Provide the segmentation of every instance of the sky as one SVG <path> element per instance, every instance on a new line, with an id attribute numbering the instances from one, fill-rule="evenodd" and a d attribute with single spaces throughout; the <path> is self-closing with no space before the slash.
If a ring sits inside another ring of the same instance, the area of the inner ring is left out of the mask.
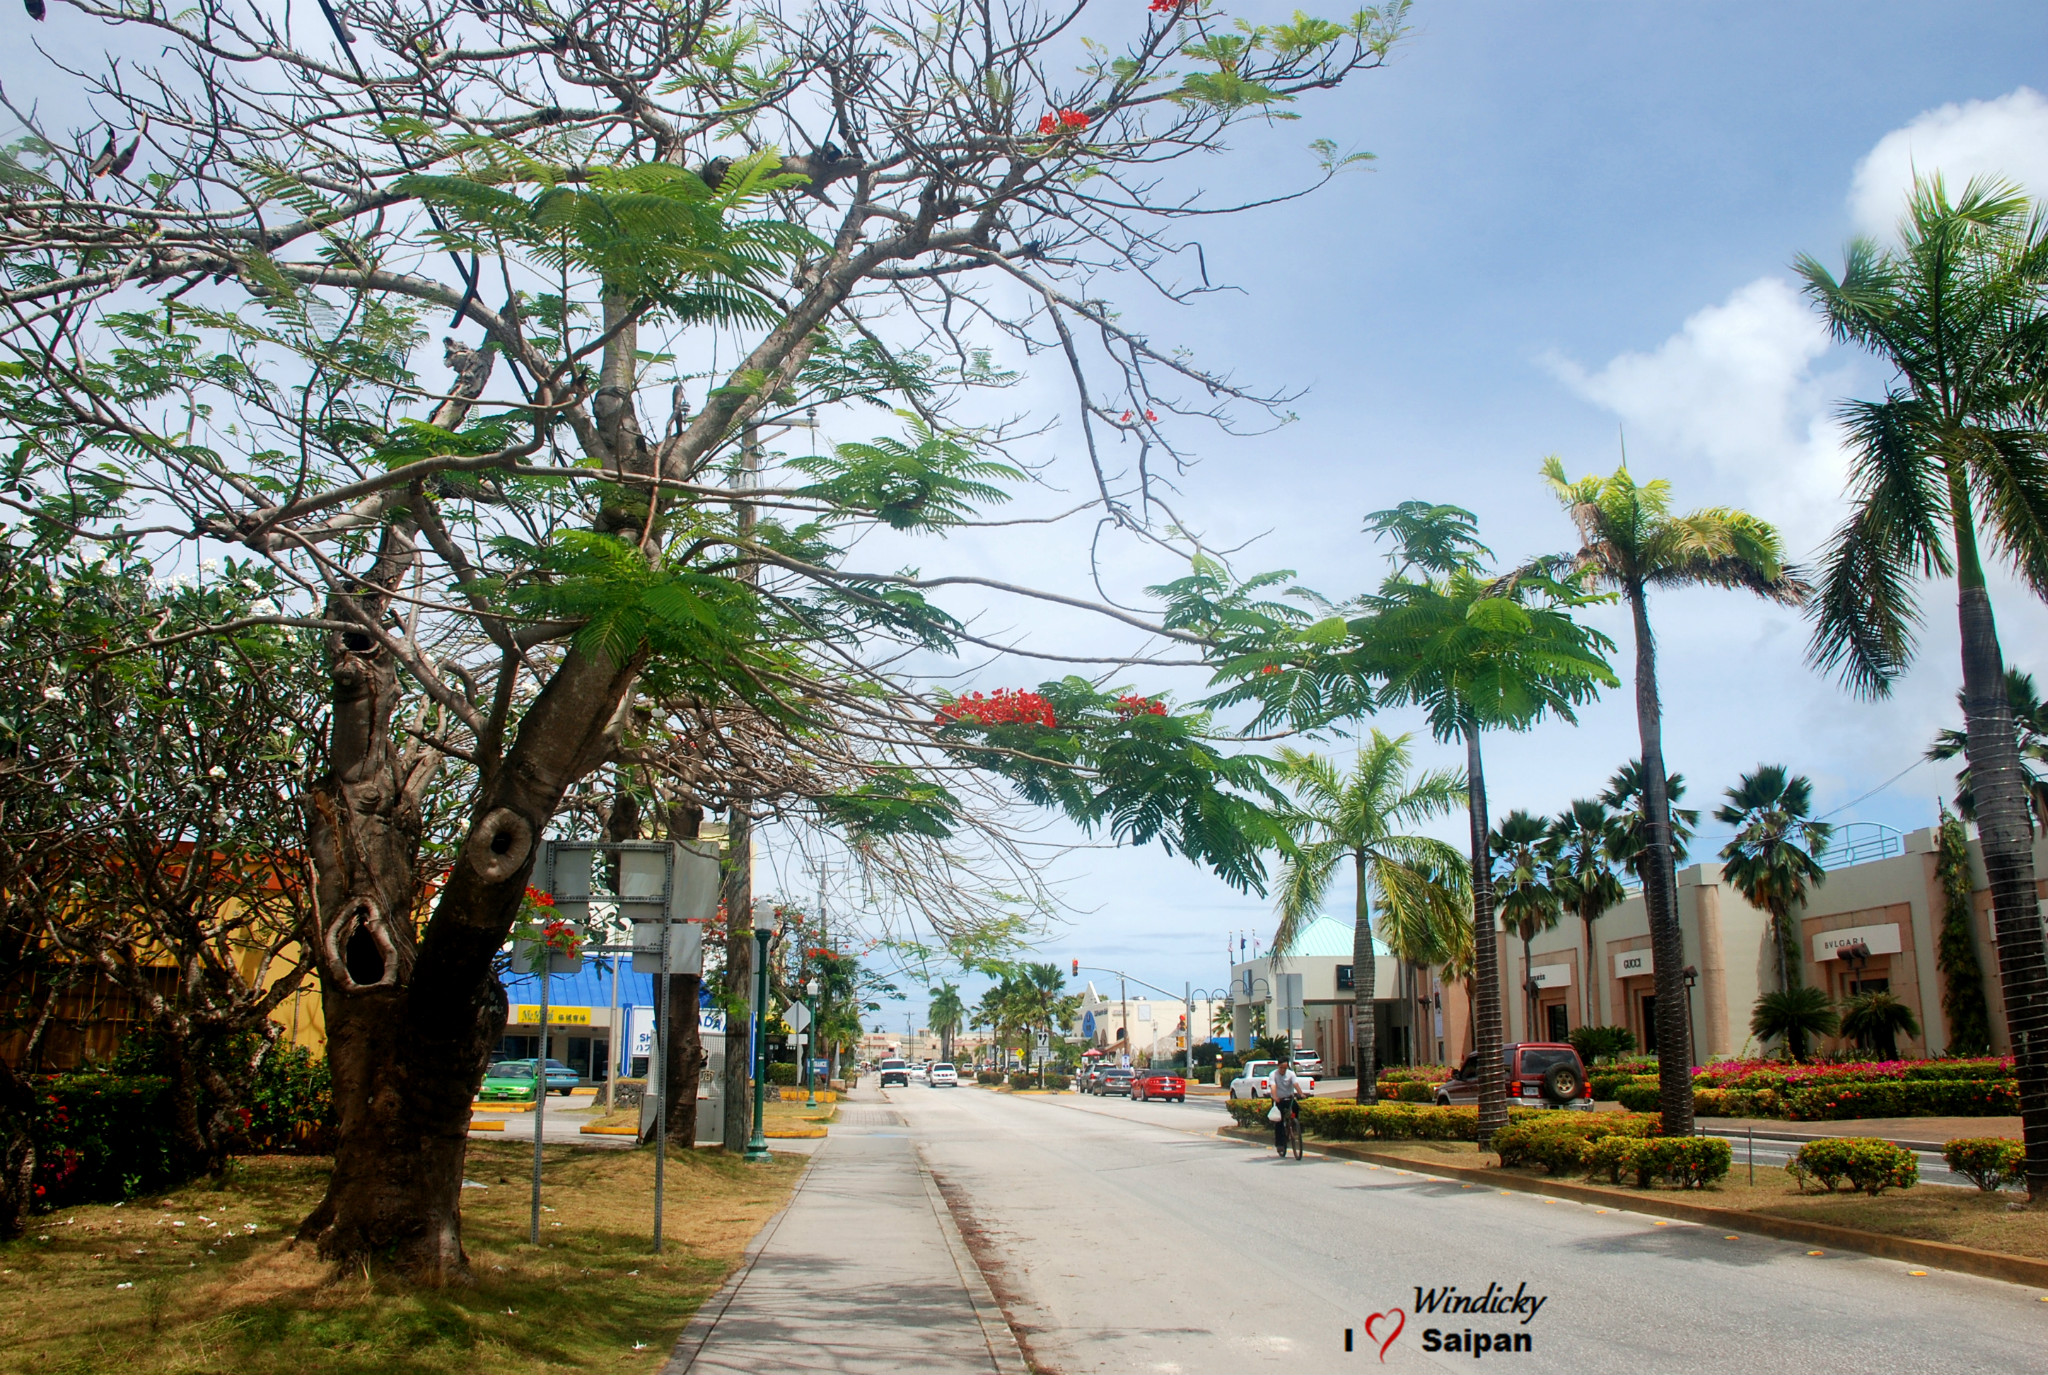
<path id="1" fill-rule="evenodd" d="M 1467 505 L 1502 559 L 1573 547 L 1572 529 L 1536 477 L 1544 455 L 1559 454 L 1572 474 L 1613 471 L 1624 443 L 1635 475 L 1670 479 L 1678 506 L 1739 505 L 1777 523 L 1793 556 L 1810 560 L 1845 513 L 1838 402 L 1879 392 L 1887 374 L 1869 358 L 1832 344 L 1798 291 L 1790 263 L 1802 252 L 1836 265 L 1850 236 L 1889 234 L 1915 169 L 1960 180 L 1992 172 L 2048 196 L 2048 8 L 2035 4 L 1456 5 L 1424 2 L 1392 63 L 1211 163 L 1218 195 L 1263 172 L 1304 165 L 1307 139 L 1326 135 L 1377 158 L 1305 202 L 1204 226 L 1209 272 L 1243 289 L 1183 307 L 1135 309 L 1148 326 L 1251 384 L 1305 388 L 1295 423 L 1260 439 L 1197 438 L 1202 464 L 1184 483 L 1181 512 L 1219 548 L 1256 540 L 1232 560 L 1239 571 L 1286 566 L 1332 597 L 1363 591 L 1384 568 L 1360 527 L 1364 513 L 1416 497 Z M 1861 702 L 1807 667 L 1801 616 L 1728 591 L 1683 592 L 1654 598 L 1668 763 L 1709 810 L 1744 770 L 1777 761 L 1813 778 L 1820 813 L 1907 830 L 1927 825 L 1952 785 L 1947 766 L 1915 763 L 1936 729 L 1959 716 L 1953 586 L 1925 588 L 1926 629 L 1917 666 L 1885 703 Z M 1232 934 L 1269 935 L 1272 905 L 1153 848 L 1074 851 L 1049 868 L 1071 909 L 1043 946 L 1047 958 L 1118 969 L 1175 990 L 1223 984 Z M 1637 749 L 1632 694 L 1624 687 L 1566 724 L 1486 741 L 1492 809 L 1550 812 L 1597 789 Z M 1088 531 L 985 544 L 967 561 L 988 575 L 1074 590 Z M 2048 611 L 2006 578 L 1994 590 L 2008 660 L 2048 671 Z M 1005 606 L 988 615 L 1036 645 L 1128 644 L 1116 631 Z M 1175 571 L 1154 553 L 1118 545 L 1106 563 L 1108 585 L 1127 596 Z M 1369 724 L 1416 733 L 1417 764 L 1462 766 L 1462 750 L 1432 743 L 1418 718 L 1396 712 Z M 1009 662 L 973 677 L 984 688 L 1065 672 Z M 1619 641 L 1625 682 L 1633 648 L 1618 608 L 1592 617 Z M 1200 681 L 1133 671 L 1131 681 L 1193 695 Z M 896 1027 L 922 1010 L 917 995 L 880 1019 Z M 1462 813 L 1435 828 L 1462 844 Z"/>
<path id="2" fill-rule="evenodd" d="M 1209 274 L 1238 288 L 1170 307 L 1128 282 L 1097 285 L 1152 336 L 1255 388 L 1301 392 L 1294 423 L 1258 437 L 1175 430 L 1202 458 L 1182 482 L 1176 509 L 1242 572 L 1284 567 L 1332 598 L 1364 591 L 1384 568 L 1360 526 L 1365 513 L 1417 497 L 1469 506 L 1503 561 L 1572 547 L 1572 531 L 1536 475 L 1552 452 L 1575 474 L 1612 471 L 1625 445 L 1635 475 L 1670 479 L 1679 506 L 1738 505 L 1776 522 L 1795 558 L 1810 559 L 1842 517 L 1845 459 L 1832 415 L 1843 398 L 1877 394 L 1887 378 L 1871 359 L 1832 344 L 1798 293 L 1790 263 L 1802 251 L 1834 264 L 1851 235 L 1888 233 L 1914 171 L 2003 175 L 2048 196 L 2048 8 L 2037 1 L 1920 3 L 1514 4 L 1421 0 L 1389 66 L 1297 106 L 1300 120 L 1242 126 L 1195 174 L 1218 199 L 1256 198 L 1307 176 L 1313 137 L 1376 155 L 1309 199 L 1201 225 Z M 1947 767 L 1915 763 L 1935 730 L 1958 717 L 1953 588 L 1928 586 L 1921 658 L 1888 702 L 1862 703 L 1806 667 L 1799 614 L 1718 590 L 1655 597 L 1668 761 L 1701 806 L 1759 762 L 1780 762 L 1814 779 L 1818 809 L 1838 821 L 1924 827 L 1951 786 Z M 1041 956 L 1117 969 L 1171 989 L 1222 984 L 1229 941 L 1271 932 L 1271 905 L 1153 848 L 1077 848 L 1048 860 L 1045 873 L 1067 905 Z M 1624 688 L 1565 723 L 1487 740 L 1492 807 L 1550 812 L 1597 789 L 1637 749 L 1631 695 Z M 872 545 L 869 566 L 955 569 L 1087 597 L 1090 524 L 953 535 L 944 549 Z M 1067 506 L 1080 482 L 1071 401 L 1045 360 L 1004 359 L 1030 372 L 1005 403 L 1059 423 L 1027 452 L 1069 489 L 1028 495 L 1018 513 Z M 988 599 L 975 628 L 1058 652 L 1131 650 L 1131 633 L 1100 619 Z M 1993 589 L 2008 659 L 2048 673 L 2048 611 L 2005 578 Z M 1101 547 L 1103 584 L 1126 603 L 1181 571 L 1154 548 L 1114 538 Z M 962 661 L 958 686 L 1026 685 L 1068 669 L 1018 659 Z M 11 91 L 62 102 L 68 85 L 38 57 L 0 58 Z M 817 889 L 789 838 L 768 836 L 768 882 L 796 897 Z M 53 23 L 34 35 L 55 54 L 88 66 L 103 39 L 89 27 Z M 1461 751 L 1432 742 L 1414 717 L 1394 712 L 1370 724 L 1416 735 L 1417 765 L 1462 766 Z M 1133 687 L 1194 697 L 1199 676 L 1133 669 Z M 1620 611 L 1592 617 L 1621 642 L 1620 667 L 1632 651 Z M 922 1016 L 919 993 L 887 1011 L 884 1026 Z M 1436 828 L 1462 844 L 1462 814 Z M 1242 0 L 1245 15 L 1295 8 Z M 1042 839 L 1083 840 L 1057 824 Z"/>

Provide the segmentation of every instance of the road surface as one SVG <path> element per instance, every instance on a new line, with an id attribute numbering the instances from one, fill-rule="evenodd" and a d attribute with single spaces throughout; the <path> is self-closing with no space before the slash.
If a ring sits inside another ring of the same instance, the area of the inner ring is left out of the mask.
<path id="1" fill-rule="evenodd" d="M 2048 1370 L 2048 1301 L 2028 1288 L 1837 1252 L 1812 1257 L 1803 1246 L 1519 1193 L 1506 1193 L 1333 1158 L 1278 1161 L 1270 1151 L 1214 1136 L 1223 1116 L 1214 1103 L 1142 1103 L 1068 1095 L 1022 1096 L 918 1087 L 888 1090 L 1034 1365 L 1047 1372 L 1212 1372 L 1484 1369 L 1537 1372 L 2007 1372 Z M 1431 1294 L 1486 1295 L 1521 1296 L 1521 1314 L 1479 1317 L 1417 1311 Z M 1445 1337 L 1468 1332 L 1525 1349 L 1448 1352 Z"/>

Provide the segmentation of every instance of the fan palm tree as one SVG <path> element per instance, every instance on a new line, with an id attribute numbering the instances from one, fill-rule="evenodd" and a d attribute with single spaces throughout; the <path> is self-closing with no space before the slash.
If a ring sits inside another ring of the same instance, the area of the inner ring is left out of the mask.
<path id="1" fill-rule="evenodd" d="M 1898 1058 L 1897 1038 L 1901 1034 L 1917 1037 L 1922 1029 L 1910 1008 L 1888 989 L 1857 994 L 1850 998 L 1842 1009 L 1840 1020 L 1840 1033 L 1854 1038 L 1862 1048 L 1890 1061 Z"/>
<path id="2" fill-rule="evenodd" d="M 2036 765 L 2048 766 L 2048 704 L 2039 697 L 2032 675 L 2008 666 L 2005 677 L 2007 695 L 2013 715 L 2019 756 L 2035 826 L 2048 833 L 2048 777 Z M 1924 756 L 1932 761 L 1944 761 L 1965 755 L 1968 746 L 1966 731 L 1944 727 Z M 1958 812 L 1968 822 L 1976 819 L 1975 797 L 1967 764 L 1957 774 L 1955 800 Z M 1957 703 L 1967 709 L 1960 692 Z"/>
<path id="3" fill-rule="evenodd" d="M 1411 777 L 1410 735 L 1391 737 L 1375 728 L 1346 774 L 1324 756 L 1283 748 L 1274 775 L 1294 793 L 1294 805 L 1280 817 L 1296 845 L 1285 861 L 1278 888 L 1278 924 L 1271 947 L 1277 956 L 1286 955 L 1304 924 L 1320 909 L 1340 869 L 1348 860 L 1354 882 L 1354 1030 L 1359 1102 L 1376 1099 L 1374 998 L 1376 967 L 1371 916 L 1376 907 L 1396 926 L 1425 930 L 1455 922 L 1470 904 L 1469 879 L 1457 848 L 1409 829 L 1454 809 L 1464 796 L 1464 780 L 1453 771 L 1433 770 Z"/>
<path id="4" fill-rule="evenodd" d="M 1778 953 L 1780 990 L 1789 990 L 1800 983 L 1801 958 L 1790 912 L 1804 904 L 1809 887 L 1825 882 L 1825 873 L 1816 856 L 1826 851 L 1833 827 L 1810 817 L 1811 784 L 1804 776 L 1791 776 L 1782 765 L 1762 765 L 1726 791 L 1727 802 L 1715 811 L 1716 820 L 1736 828 L 1734 838 L 1722 849 L 1723 875 L 1751 906 L 1771 915 Z"/>
<path id="5" fill-rule="evenodd" d="M 943 981 L 934 992 L 928 1011 L 929 1026 L 941 1037 L 941 1059 L 951 1062 L 953 1039 L 966 1019 L 966 1008 L 956 985 Z"/>
<path id="6" fill-rule="evenodd" d="M 1593 927 L 1600 916 L 1623 901 L 1626 893 L 1614 866 L 1621 858 L 1624 840 L 1620 822 L 1602 801 L 1595 799 L 1578 799 L 1550 823 L 1546 842 L 1552 886 L 1562 904 L 1578 916 L 1585 927 L 1585 975 L 1587 990 L 1583 1014 L 1590 1025 L 1604 1024 L 1605 1016 L 1600 995 L 1605 973 L 1597 958 Z"/>
<path id="7" fill-rule="evenodd" d="M 1881 400 L 1851 402 L 1844 408 L 1853 453 L 1851 514 L 1825 552 L 1821 593 L 1814 608 L 1813 659 L 1864 696 L 1883 696 L 1914 659 L 1920 618 L 1915 585 L 1923 575 L 1953 577 L 1957 582 L 1966 745 L 1983 862 L 1988 873 L 2008 1030 L 2014 1047 L 2030 1197 L 2048 1202 L 2048 962 L 2033 865 L 2028 795 L 1985 569 L 1985 544 L 2039 595 L 2048 595 L 2048 445 L 2040 424 L 2048 375 L 2048 219 L 2008 184 L 1974 179 L 1954 201 L 1939 178 L 1916 180 L 1894 249 L 1861 239 L 1850 244 L 1839 277 L 1809 257 L 1797 262 L 1808 295 L 1838 339 L 1865 347 L 1893 369 L 1894 379 Z"/>
<path id="8" fill-rule="evenodd" d="M 1394 567 L 1377 592 L 1361 599 L 1346 627 L 1356 646 L 1349 653 L 1351 671 L 1378 684 L 1375 695 L 1382 705 L 1421 705 L 1436 739 L 1463 741 L 1472 874 L 1472 963 L 1475 973 L 1475 1045 L 1480 1073 L 1479 1136 L 1482 1144 L 1507 1123 L 1499 977 L 1481 738 L 1487 729 L 1527 730 L 1549 714 L 1575 722 L 1574 709 L 1617 681 L 1604 656 L 1613 641 L 1574 620 L 1572 613 L 1600 599 L 1547 562 L 1498 576 L 1483 572 L 1490 551 L 1477 541 L 1475 517 L 1461 508 L 1412 502 L 1368 517 L 1366 528 L 1393 542 Z"/>
<path id="9" fill-rule="evenodd" d="M 1531 969 L 1531 945 L 1534 935 L 1555 928 L 1561 915 L 1561 903 L 1550 885 L 1544 842 L 1548 834 L 1547 822 L 1529 811 L 1513 809 L 1490 834 L 1494 885 L 1502 928 L 1520 937 L 1523 948 L 1524 1028 L 1527 1039 L 1538 1039 L 1536 1028 L 1537 999 Z"/>
<path id="10" fill-rule="evenodd" d="M 1646 820 L 1641 761 L 1631 759 L 1614 774 L 1598 800 L 1615 809 L 1619 835 L 1617 856 L 1639 883 L 1643 883 L 1643 869 L 1649 849 L 1650 830 Z M 1667 774 L 1666 797 L 1670 820 L 1671 856 L 1674 867 L 1682 866 L 1689 857 L 1689 841 L 1694 837 L 1700 814 L 1698 810 L 1678 807 L 1687 789 L 1682 774 Z"/>
<path id="11" fill-rule="evenodd" d="M 1595 582 L 1618 591 L 1631 612 L 1636 654 L 1636 710 L 1641 746 L 1645 835 L 1640 863 L 1654 956 L 1658 1044 L 1670 1048 L 1689 1046 L 1683 939 L 1677 911 L 1675 846 L 1662 739 L 1654 639 L 1648 613 L 1649 590 L 1704 586 L 1740 589 L 1783 604 L 1801 603 L 1808 589 L 1785 562 L 1776 530 L 1752 514 L 1729 508 L 1707 508 L 1680 515 L 1672 513 L 1670 485 L 1662 480 L 1638 484 L 1624 466 L 1607 478 L 1568 480 L 1561 460 L 1553 456 L 1544 461 L 1543 476 L 1572 519 L 1580 535 L 1579 565 Z M 1692 1130 L 1692 1085 L 1686 1055 L 1660 1055 L 1660 1106 L 1666 1135 L 1690 1135 Z"/>
<path id="12" fill-rule="evenodd" d="M 1782 1038 L 1792 1059 L 1798 1061 L 1804 1059 L 1807 1037 L 1834 1035 L 1839 1025 L 1839 1018 L 1822 989 L 1802 985 L 1761 995 L 1754 1007 L 1751 1025 L 1752 1033 L 1762 1040 Z"/>

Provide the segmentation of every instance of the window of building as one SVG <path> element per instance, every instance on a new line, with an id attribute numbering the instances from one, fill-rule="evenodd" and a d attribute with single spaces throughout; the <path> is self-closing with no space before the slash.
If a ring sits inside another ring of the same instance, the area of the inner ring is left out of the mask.
<path id="1" fill-rule="evenodd" d="M 1336 987 L 1338 991 L 1355 991 L 1354 970 L 1354 965 L 1341 964 L 1336 966 Z"/>
<path id="2" fill-rule="evenodd" d="M 1545 1010 L 1547 1022 L 1547 1039 L 1556 1042 L 1567 1041 L 1569 1028 L 1566 1007 L 1561 1003 L 1548 1005 Z"/>

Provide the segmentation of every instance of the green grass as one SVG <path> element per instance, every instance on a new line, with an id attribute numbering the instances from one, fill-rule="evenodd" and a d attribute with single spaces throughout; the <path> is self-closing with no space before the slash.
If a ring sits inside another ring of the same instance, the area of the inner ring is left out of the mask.
<path id="1" fill-rule="evenodd" d="M 339 1274 L 287 1238 L 321 1195 L 326 1161 L 269 1156 L 241 1162 L 221 1187 L 191 1186 L 157 1199 L 67 1209 L 37 1218 L 25 1239 L 0 1247 L 0 1371 L 330 1375 L 656 1370 L 695 1309 L 721 1285 L 762 1223 L 785 1201 L 803 1164 L 794 1157 L 755 1167 L 719 1153 L 672 1152 L 666 1175 L 665 1253 L 651 1256 L 652 1152 L 547 1150 L 542 1242 L 528 1244 L 530 1146 L 471 1142 L 468 1177 L 488 1187 L 464 1190 L 464 1241 L 475 1279 L 468 1285 L 437 1290 L 416 1289 L 372 1264 Z"/>

